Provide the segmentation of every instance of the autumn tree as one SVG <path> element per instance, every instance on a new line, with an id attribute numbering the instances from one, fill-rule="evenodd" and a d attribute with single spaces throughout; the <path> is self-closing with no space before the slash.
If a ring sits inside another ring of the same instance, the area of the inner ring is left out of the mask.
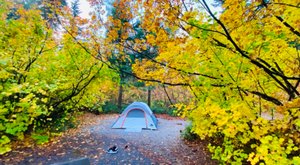
<path id="1" fill-rule="evenodd" d="M 153 47 L 150 48 L 149 45 L 142 43 L 145 38 L 145 31 L 141 27 L 141 21 L 138 17 L 131 14 L 130 4 L 131 6 L 135 3 L 125 3 L 121 1 L 104 1 L 101 5 L 106 7 L 104 11 L 106 11 L 108 15 L 107 21 L 102 21 L 104 20 L 103 15 L 99 15 L 100 11 L 96 11 L 93 18 L 98 21 L 103 23 L 99 26 L 105 29 L 105 42 L 107 45 L 104 52 L 100 55 L 105 57 L 109 63 L 108 65 L 112 68 L 118 72 L 120 84 L 119 83 L 118 102 L 118 108 L 121 109 L 124 85 L 131 84 L 128 82 L 136 81 L 136 77 L 132 71 L 132 65 L 136 59 L 149 58 L 155 56 L 155 52 Z M 99 36 L 92 35 L 96 37 L 94 38 L 99 38 Z M 104 60 L 103 58 L 100 60 Z M 136 50 L 139 49 L 139 51 Z"/>
<path id="2" fill-rule="evenodd" d="M 67 4 L 66 0 L 49 1 L 37 0 L 14 0 L 16 1 L 12 1 L 16 4 L 14 7 L 13 5 L 8 14 L 7 20 L 8 19 L 16 19 L 20 17 L 17 12 L 16 13 L 18 7 L 16 5 L 21 5 L 25 8 L 24 9 L 28 10 L 32 8 L 36 8 L 36 7 L 41 11 L 41 15 L 45 21 L 46 19 L 47 21 L 49 26 L 53 28 L 57 29 L 59 24 L 57 21 L 57 15 L 55 15 L 55 10 L 60 9 L 61 9 L 67 6 Z"/>
<path id="3" fill-rule="evenodd" d="M 48 141 L 53 132 L 61 131 L 71 126 L 74 115 L 78 110 L 83 109 L 97 108 L 101 112 L 101 105 L 108 99 L 104 93 L 110 93 L 112 88 L 110 78 L 111 74 L 108 67 L 85 51 L 79 44 L 73 44 L 77 41 L 72 37 L 78 33 L 62 33 L 62 38 L 57 38 L 49 24 L 41 17 L 39 9 L 25 9 L 21 6 L 15 6 L 15 3 L 1 1 L 2 8 L 0 11 L 0 26 L 1 30 L 0 37 L 1 46 L 0 61 L 0 155 L 11 150 L 10 142 L 16 140 L 23 140 L 25 133 L 30 133 L 32 137 L 40 143 L 44 143 Z M 7 14 L 11 8 L 17 8 L 16 12 L 20 17 L 17 19 L 7 19 Z M 107 85 L 99 87 L 99 84 L 104 83 Z M 67 13 L 71 17 L 71 12 Z M 67 29 L 72 25 L 68 25 Z M 66 14 L 65 19 L 68 18 Z"/>
<path id="4" fill-rule="evenodd" d="M 254 164 L 260 162 L 271 164 L 278 162 L 285 164 L 299 162 L 299 137 L 296 132 L 299 132 L 299 51 L 298 47 L 299 31 L 299 22 L 296 15 L 300 12 L 298 3 L 287 1 L 253 1 L 225 0 L 222 6 L 223 10 L 220 15 L 215 15 L 211 6 L 204 0 L 194 2 L 190 1 L 164 1 L 148 1 L 142 2 L 136 7 L 144 10 L 142 27 L 150 33 L 146 37 L 148 43 L 157 45 L 159 54 L 154 60 L 145 60 L 139 61 L 133 66 L 136 74 L 146 80 L 166 83 L 174 85 L 183 85 L 189 87 L 196 99 L 188 105 L 178 105 L 178 109 L 183 109 L 182 113 L 189 116 L 193 123 L 192 131 L 204 139 L 215 139 L 216 143 L 212 143 L 209 148 L 214 153 L 213 157 L 224 163 L 234 162 L 239 163 L 248 161 Z M 272 152 L 272 157 L 267 156 Z"/>

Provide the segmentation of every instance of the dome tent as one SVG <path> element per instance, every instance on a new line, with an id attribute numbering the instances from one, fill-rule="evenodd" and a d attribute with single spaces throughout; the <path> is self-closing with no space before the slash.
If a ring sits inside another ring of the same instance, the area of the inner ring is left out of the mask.
<path id="1" fill-rule="evenodd" d="M 142 102 L 135 102 L 131 104 L 122 112 L 122 113 L 112 126 L 112 128 L 128 128 L 153 129 L 151 130 L 157 129 L 157 124 L 158 122 L 156 118 L 151 110 L 148 105 Z"/>

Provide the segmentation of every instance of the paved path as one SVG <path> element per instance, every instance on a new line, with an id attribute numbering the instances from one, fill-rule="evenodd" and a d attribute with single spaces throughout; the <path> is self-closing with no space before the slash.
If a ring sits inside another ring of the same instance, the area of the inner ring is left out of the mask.
<path id="1" fill-rule="evenodd" d="M 99 165 L 106 164 L 143 164 L 147 165 L 156 164 L 216 164 L 213 160 L 212 162 L 201 144 L 186 144 L 180 137 L 180 130 L 183 130 L 186 125 L 186 121 L 175 118 L 167 118 L 172 120 L 170 120 L 159 118 L 158 130 L 143 130 L 140 132 L 127 132 L 122 129 L 111 129 L 110 127 L 116 119 L 117 115 L 100 115 L 96 116 L 90 114 L 81 119 L 90 124 L 83 124 L 80 128 L 68 131 L 62 136 L 55 139 L 46 145 L 42 146 L 37 146 L 25 148 L 15 149 L 5 156 L 0 156 L 0 164 L 49 164 L 76 159 L 83 157 L 89 157 L 91 164 Z M 107 154 L 105 150 L 114 145 L 118 146 L 119 150 L 116 154 Z"/>

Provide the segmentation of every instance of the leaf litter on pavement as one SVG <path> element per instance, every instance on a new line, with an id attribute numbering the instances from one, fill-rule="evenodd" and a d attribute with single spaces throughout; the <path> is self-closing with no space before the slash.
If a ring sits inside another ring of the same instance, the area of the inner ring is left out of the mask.
<path id="1" fill-rule="evenodd" d="M 210 156 L 207 151 L 205 142 L 189 142 L 180 138 L 180 130 L 184 129 L 185 121 L 177 117 L 173 117 L 166 115 L 158 115 L 159 124 L 161 125 L 158 130 L 151 132 L 151 130 L 144 130 L 140 133 L 127 133 L 123 130 L 110 128 L 111 124 L 117 119 L 118 115 L 114 114 L 104 115 L 97 115 L 86 113 L 78 117 L 79 123 L 78 128 L 69 129 L 60 136 L 53 138 L 49 143 L 42 145 L 37 145 L 32 142 L 26 142 L 32 145 L 19 142 L 14 143 L 12 151 L 4 155 L 0 156 L 0 164 L 49 164 L 67 161 L 84 157 L 89 157 L 91 164 L 218 164 L 211 160 Z M 114 145 L 118 146 L 118 153 L 114 154 L 107 154 L 107 149 Z"/>

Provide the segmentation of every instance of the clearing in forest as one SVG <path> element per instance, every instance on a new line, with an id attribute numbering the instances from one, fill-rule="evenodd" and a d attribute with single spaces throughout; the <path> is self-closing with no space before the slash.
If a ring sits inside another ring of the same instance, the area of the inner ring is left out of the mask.
<path id="1" fill-rule="evenodd" d="M 87 113 L 78 118 L 81 124 L 75 129 L 70 129 L 61 136 L 56 138 L 52 141 L 45 145 L 39 146 L 25 147 L 19 146 L 13 149 L 13 151 L 3 156 L 1 156 L 2 164 L 49 164 L 67 161 L 84 157 L 89 157 L 91 164 L 215 164 L 217 163 L 211 160 L 205 149 L 205 145 L 199 142 L 195 143 L 187 142 L 180 137 L 180 133 L 188 123 L 184 120 L 177 117 L 172 117 L 165 115 L 158 115 L 158 130 L 144 130 L 140 132 L 129 132 L 123 129 L 111 129 L 111 126 L 117 118 L 118 115 L 114 114 L 106 115 L 96 115 Z M 118 153 L 114 154 L 107 154 L 107 149 L 114 145 L 118 146 Z"/>

